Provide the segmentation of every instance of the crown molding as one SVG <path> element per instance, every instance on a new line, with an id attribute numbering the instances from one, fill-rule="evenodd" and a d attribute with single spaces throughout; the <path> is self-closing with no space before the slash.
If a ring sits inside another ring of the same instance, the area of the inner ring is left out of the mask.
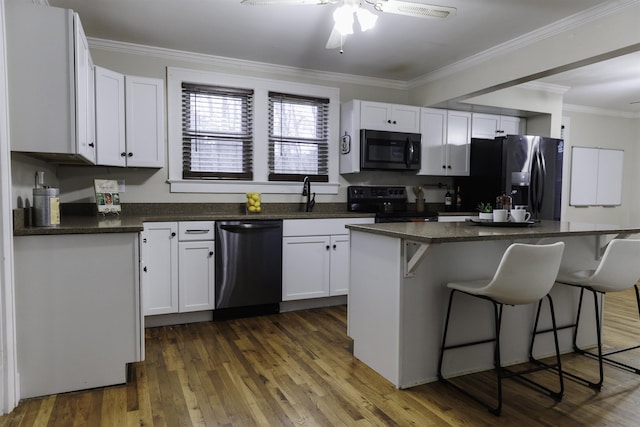
<path id="1" fill-rule="evenodd" d="M 410 89 L 426 84 L 491 60 L 495 60 L 499 57 L 559 34 L 579 27 L 588 23 L 615 13 L 626 8 L 637 4 L 639 0 L 622 0 L 596 6 L 568 17 L 547 26 L 538 29 L 459 61 L 407 82 Z"/>
<path id="2" fill-rule="evenodd" d="M 89 47 L 92 49 L 155 57 L 165 59 L 203 64 L 217 67 L 230 68 L 237 72 L 238 69 L 261 73 L 271 73 L 291 77 L 300 77 L 332 82 L 337 82 L 355 85 L 362 85 L 401 90 L 408 90 L 408 85 L 406 81 L 376 78 L 354 75 L 319 71 L 246 60 L 169 49 L 145 45 L 88 37 Z"/>
<path id="3" fill-rule="evenodd" d="M 633 119 L 640 119 L 640 113 L 635 113 L 615 110 L 611 110 L 602 108 L 585 106 L 570 104 L 563 104 L 563 111 L 569 112 L 573 112 L 598 115 L 601 116 L 606 116 L 618 118 Z"/>
<path id="4" fill-rule="evenodd" d="M 529 90 L 541 91 L 554 94 L 562 95 L 568 91 L 570 87 L 562 85 L 553 84 L 536 81 L 532 81 L 517 85 L 517 87 Z"/>

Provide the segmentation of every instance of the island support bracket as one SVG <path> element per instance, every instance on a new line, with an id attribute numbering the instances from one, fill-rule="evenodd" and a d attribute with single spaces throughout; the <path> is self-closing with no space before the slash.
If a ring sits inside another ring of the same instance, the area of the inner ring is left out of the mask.
<path id="1" fill-rule="evenodd" d="M 404 277 L 406 278 L 415 276 L 415 272 L 424 258 L 426 257 L 431 246 L 431 244 L 415 242 L 408 240 L 403 240 Z"/>
<path id="2" fill-rule="evenodd" d="M 606 248 L 607 247 L 610 240 L 609 239 L 603 247 L 602 242 L 602 236 L 600 235 L 596 235 L 595 238 L 595 259 L 599 261 L 602 257 Z M 622 233 L 617 235 L 612 239 L 624 239 L 628 238 L 631 234 L 627 233 Z"/>

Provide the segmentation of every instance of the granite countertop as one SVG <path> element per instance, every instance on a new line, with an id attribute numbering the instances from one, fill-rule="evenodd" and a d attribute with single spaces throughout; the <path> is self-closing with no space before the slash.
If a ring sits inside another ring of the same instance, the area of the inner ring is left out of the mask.
<path id="1" fill-rule="evenodd" d="M 573 222 L 548 221 L 544 220 L 527 226 L 492 226 L 478 225 L 468 222 L 381 223 L 375 224 L 347 225 L 348 229 L 384 235 L 424 243 L 437 243 L 475 241 L 517 239 L 552 237 L 568 235 L 629 234 L 640 233 L 640 224 L 629 226 Z"/>
<path id="2" fill-rule="evenodd" d="M 178 221 L 254 220 L 281 219 L 309 219 L 374 217 L 374 214 L 350 212 L 346 210 L 345 204 L 337 203 L 317 204 L 313 212 L 307 212 L 297 204 L 274 204 L 266 205 L 262 213 L 245 213 L 243 204 L 230 203 L 226 204 L 168 203 L 158 204 L 130 204 L 122 206 L 122 212 L 118 215 L 97 215 L 93 204 L 77 204 L 61 205 L 61 222 L 59 226 L 51 227 L 38 227 L 25 225 L 28 212 L 23 209 L 14 209 L 14 236 L 69 234 L 116 233 L 138 232 L 143 231 L 143 222 Z"/>

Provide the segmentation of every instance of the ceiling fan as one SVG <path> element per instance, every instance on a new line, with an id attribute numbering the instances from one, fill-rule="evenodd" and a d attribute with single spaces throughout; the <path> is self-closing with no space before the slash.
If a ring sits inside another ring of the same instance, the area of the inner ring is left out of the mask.
<path id="1" fill-rule="evenodd" d="M 378 16 L 363 6 L 369 5 L 377 12 L 390 13 L 422 18 L 446 19 L 455 15 L 458 9 L 452 7 L 432 5 L 423 3 L 419 0 L 410 1 L 404 0 L 241 0 L 241 4 L 248 5 L 327 5 L 338 4 L 333 14 L 334 25 L 326 45 L 327 49 L 341 48 L 339 53 L 343 53 L 342 47 L 346 36 L 353 33 L 354 15 L 359 24 L 362 32 L 374 27 Z"/>

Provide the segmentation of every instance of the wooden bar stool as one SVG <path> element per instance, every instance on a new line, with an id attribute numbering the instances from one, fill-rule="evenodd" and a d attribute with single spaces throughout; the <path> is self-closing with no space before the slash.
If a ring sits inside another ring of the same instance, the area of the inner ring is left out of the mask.
<path id="1" fill-rule="evenodd" d="M 450 385 L 489 409 L 493 414 L 500 415 L 502 407 L 502 378 L 517 377 L 559 401 L 562 397 L 564 388 L 557 335 L 554 330 L 556 354 L 556 364 L 539 364 L 535 367 L 515 372 L 501 366 L 500 335 L 503 309 L 504 305 L 522 305 L 536 303 L 540 305 L 546 296 L 549 303 L 552 323 L 555 329 L 555 313 L 552 299 L 548 294 L 554 284 L 559 268 L 565 243 L 559 242 L 547 245 L 537 245 L 514 243 L 507 248 L 492 279 L 448 283 L 447 287 L 451 289 L 439 359 L 438 374 L 439 380 Z M 493 352 L 495 373 L 497 378 L 497 404 L 493 406 L 483 399 L 446 379 L 442 372 L 444 352 L 491 342 L 495 343 Z M 494 316 L 494 337 L 455 344 L 448 344 L 447 339 L 452 305 L 455 295 L 459 292 L 492 302 Z M 558 371 L 559 391 L 554 391 L 524 376 L 524 375 L 546 369 L 554 369 Z"/>
<path id="2" fill-rule="evenodd" d="M 560 272 L 557 279 L 557 283 L 581 288 L 578 307 L 575 323 L 569 325 L 558 327 L 558 329 L 574 328 L 573 341 L 573 348 L 575 352 L 598 359 L 599 379 L 595 382 L 565 370 L 564 374 L 595 389 L 600 390 L 604 380 L 603 362 L 640 374 L 640 369 L 609 358 L 608 356 L 640 348 L 640 344 L 603 353 L 602 348 L 602 317 L 601 309 L 598 299 L 598 293 L 603 295 L 609 292 L 624 291 L 634 286 L 639 316 L 640 318 L 640 296 L 637 283 L 640 278 L 640 240 L 630 239 L 614 239 L 607 246 L 600 262 L 595 270 L 591 270 L 568 272 Z M 577 336 L 583 299 L 585 291 L 592 292 L 595 310 L 595 324 L 597 339 L 597 353 L 591 352 L 577 346 Z M 550 330 L 537 331 L 537 319 L 536 319 L 532 341 L 532 347 L 536 335 L 549 332 Z"/>

